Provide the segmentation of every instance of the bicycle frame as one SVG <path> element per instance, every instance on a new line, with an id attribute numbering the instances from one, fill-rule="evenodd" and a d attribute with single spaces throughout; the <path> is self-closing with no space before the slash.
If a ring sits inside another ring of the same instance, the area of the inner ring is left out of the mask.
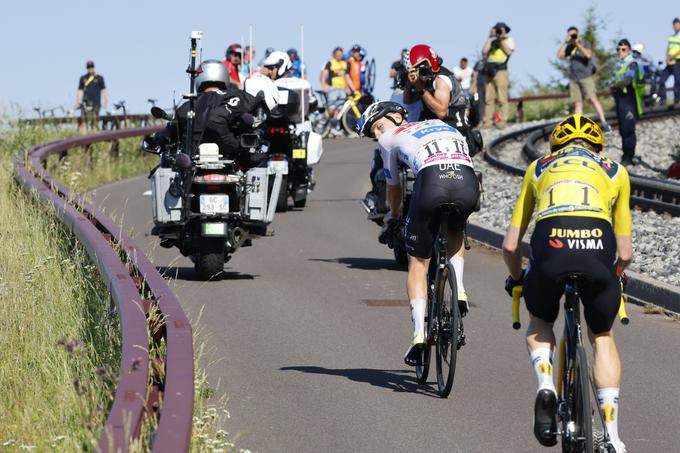
<path id="1" fill-rule="evenodd" d="M 578 293 L 578 285 L 576 277 L 570 277 L 565 286 L 565 294 L 564 311 L 565 315 L 564 333 L 560 351 L 564 360 L 559 359 L 558 382 L 558 389 L 559 403 L 558 412 L 563 419 L 573 420 L 574 416 L 571 412 L 573 407 L 566 399 L 570 393 L 570 389 L 573 384 L 574 367 L 576 351 L 578 347 L 583 345 L 582 338 L 582 331 L 580 321 L 580 301 Z M 568 428 L 566 435 L 567 440 L 572 442 L 576 440 L 571 438 L 575 435 L 576 427 L 570 422 Z M 564 375 L 573 377 L 565 383 L 562 380 Z M 566 373 L 560 368 L 566 363 Z M 564 387 L 566 387 L 564 396 L 561 394 Z"/>

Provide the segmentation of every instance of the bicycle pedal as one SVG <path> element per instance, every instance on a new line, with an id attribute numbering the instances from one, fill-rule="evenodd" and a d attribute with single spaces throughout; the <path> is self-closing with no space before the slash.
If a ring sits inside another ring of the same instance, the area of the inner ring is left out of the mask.
<path id="1" fill-rule="evenodd" d="M 460 336 L 459 339 L 457 346 L 458 351 L 462 346 L 466 345 L 466 338 L 464 334 Z"/>

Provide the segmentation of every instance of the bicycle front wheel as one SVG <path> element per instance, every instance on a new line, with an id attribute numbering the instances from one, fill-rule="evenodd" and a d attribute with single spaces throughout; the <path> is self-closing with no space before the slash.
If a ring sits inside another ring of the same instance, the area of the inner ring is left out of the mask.
<path id="1" fill-rule="evenodd" d="M 357 117 L 353 108 L 348 108 L 344 113 L 341 119 L 341 123 L 345 131 L 350 137 L 354 137 L 358 136 L 357 131 L 357 124 L 361 116 Z"/>
<path id="2" fill-rule="evenodd" d="M 432 329 L 436 331 L 436 358 L 437 380 L 439 395 L 445 399 L 450 394 L 454 380 L 459 339 L 462 332 L 462 325 L 459 311 L 455 273 L 452 265 L 448 264 L 445 268 L 440 270 L 437 282 L 435 302 L 435 324 Z"/>

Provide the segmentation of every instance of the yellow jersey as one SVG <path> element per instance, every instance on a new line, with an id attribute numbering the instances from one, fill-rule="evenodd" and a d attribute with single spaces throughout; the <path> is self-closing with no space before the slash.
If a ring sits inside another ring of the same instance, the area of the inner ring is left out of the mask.
<path id="1" fill-rule="evenodd" d="M 349 72 L 349 63 L 344 60 L 337 60 L 333 58 L 326 64 L 325 68 L 329 71 L 328 77 L 330 84 L 332 88 L 340 89 L 344 89 L 346 85 L 345 75 Z"/>
<path id="2" fill-rule="evenodd" d="M 513 211 L 511 225 L 521 228 L 527 227 L 536 208 L 536 222 L 550 217 L 559 216 L 586 217 L 603 219 L 612 224 L 615 235 L 630 235 L 632 223 L 630 209 L 630 184 L 628 172 L 623 165 L 578 146 L 568 146 L 536 160 L 530 164 L 525 173 L 521 192 Z"/>

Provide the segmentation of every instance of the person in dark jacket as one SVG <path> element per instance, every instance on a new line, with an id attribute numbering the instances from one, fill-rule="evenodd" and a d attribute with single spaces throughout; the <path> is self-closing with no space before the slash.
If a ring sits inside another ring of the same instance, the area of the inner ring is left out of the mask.
<path id="1" fill-rule="evenodd" d="M 250 166 L 248 152 L 240 146 L 240 133 L 249 129 L 252 124 L 252 118 L 250 114 L 258 104 L 258 99 L 230 84 L 228 71 L 219 60 L 206 60 L 201 64 L 196 81 L 197 90 L 199 94 L 194 104 L 194 121 L 192 142 L 187 146 L 187 122 L 190 105 L 187 101 L 178 108 L 174 119 L 167 124 L 165 129 L 155 134 L 154 138 L 159 143 L 180 143 L 180 150 L 191 156 L 196 154 L 201 143 L 215 143 L 219 146 L 220 152 L 223 156 L 237 160 L 237 164 L 245 171 Z"/>

